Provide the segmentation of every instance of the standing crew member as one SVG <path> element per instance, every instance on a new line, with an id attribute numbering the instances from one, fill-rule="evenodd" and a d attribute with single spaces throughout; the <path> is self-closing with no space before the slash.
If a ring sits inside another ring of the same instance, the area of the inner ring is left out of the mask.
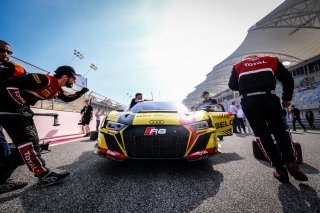
<path id="1" fill-rule="evenodd" d="M 132 99 L 130 104 L 129 109 L 130 109 L 135 105 L 138 103 L 145 101 L 143 98 L 143 97 L 142 93 L 136 93 L 135 96 L 136 97 Z"/>
<path id="2" fill-rule="evenodd" d="M 99 131 L 100 121 L 101 121 L 100 116 L 103 115 L 103 111 L 99 108 L 98 108 L 95 114 L 96 122 L 96 131 Z"/>
<path id="3" fill-rule="evenodd" d="M 203 102 L 203 104 L 214 105 L 213 101 L 214 99 L 213 100 L 211 96 L 210 98 L 209 92 L 205 91 L 204 91 L 201 96 L 204 100 L 203 100 L 202 104 Z"/>
<path id="4" fill-rule="evenodd" d="M 21 66 L 9 60 L 13 54 L 11 46 L 6 42 L 2 40 L 0 40 L 0 82 L 7 80 L 13 77 L 16 77 L 21 75 L 25 75 L 26 73 L 25 69 Z"/>
<path id="5" fill-rule="evenodd" d="M 49 185 L 57 183 L 69 175 L 69 173 L 64 173 L 60 174 L 52 172 L 46 167 L 45 162 L 41 157 L 38 134 L 33 119 L 33 113 L 29 105 L 35 105 L 38 100 L 44 100 L 56 97 L 66 102 L 74 101 L 75 100 L 88 91 L 88 89 L 84 88 L 80 91 L 68 96 L 64 94 L 62 87 L 65 86 L 71 88 L 76 79 L 76 74 L 73 68 L 68 66 L 60 66 L 55 72 L 54 76 L 35 73 L 17 77 L 0 83 L 0 98 L 5 104 L 0 104 L 0 113 L 2 113 L 0 120 L 0 124 L 4 127 L 11 138 L 14 144 L 19 150 L 24 161 L 30 170 L 34 173 L 35 177 L 39 177 L 38 185 Z M 4 168 L 0 175 L 0 186 L 6 186 L 14 188 L 14 186 L 8 182 L 8 179 L 16 167 L 12 166 L 13 161 L 8 161 L 4 167 Z M 10 113 L 19 114 L 17 115 L 10 115 Z"/>
<path id="6" fill-rule="evenodd" d="M 201 97 L 204 98 L 203 103 L 204 104 L 208 104 L 209 110 L 212 106 L 212 109 L 216 112 L 225 112 L 225 109 L 223 105 L 218 103 L 216 99 L 213 99 L 213 98 L 209 96 L 209 92 L 205 91 L 203 92 Z M 221 142 L 222 140 L 223 142 L 223 136 L 217 136 Z"/>
<path id="7" fill-rule="evenodd" d="M 298 121 L 298 122 L 302 127 L 304 130 L 305 133 L 307 130 L 303 123 L 301 122 L 300 111 L 299 109 L 294 106 L 296 105 L 292 105 L 291 108 L 292 117 L 293 127 L 293 131 L 296 131 L 296 121 Z"/>
<path id="8" fill-rule="evenodd" d="M 240 107 L 240 105 L 236 105 L 238 111 L 237 115 L 238 121 L 238 129 L 240 134 L 241 132 L 241 128 L 243 129 L 244 133 L 247 133 L 245 127 L 244 119 L 245 117 L 243 110 Z"/>
<path id="9" fill-rule="evenodd" d="M 315 129 L 314 120 L 314 114 L 311 109 L 308 109 L 305 113 L 305 117 L 308 122 L 310 126 L 310 128 Z"/>
<path id="10" fill-rule="evenodd" d="M 294 147 L 289 131 L 286 130 L 282 117 L 282 109 L 279 98 L 274 93 L 277 78 L 282 84 L 283 89 L 282 100 L 282 105 L 285 109 L 290 106 L 294 87 L 294 81 L 290 73 L 276 57 L 266 56 L 250 56 L 233 65 L 233 69 L 230 77 L 229 84 L 230 89 L 238 91 L 242 97 L 241 102 L 242 108 L 251 126 L 256 138 L 256 141 L 264 154 L 271 164 L 276 169 L 273 173 L 274 177 L 283 182 L 289 182 L 288 171 L 296 180 L 303 181 L 307 181 L 308 177 L 300 171 L 297 162 L 297 153 Z M 279 154 L 271 136 L 271 132 L 274 135 L 281 153 Z"/>
<path id="11" fill-rule="evenodd" d="M 93 109 L 90 103 L 91 101 L 88 99 L 87 99 L 83 102 L 85 102 L 85 106 L 83 108 L 80 112 L 82 116 L 81 122 L 82 126 L 83 133 L 85 133 L 85 137 L 89 136 L 90 134 L 90 126 L 89 126 L 91 119 L 92 121 L 93 113 Z"/>
<path id="12" fill-rule="evenodd" d="M 234 115 L 233 124 L 233 133 L 239 133 L 237 129 L 238 125 L 238 120 L 237 115 L 238 111 L 236 106 L 236 102 L 234 101 L 233 101 L 229 108 L 229 112 L 230 112 Z"/>
<path id="13" fill-rule="evenodd" d="M 25 69 L 21 66 L 9 60 L 13 54 L 11 45 L 4 41 L 0 39 L 0 83 L 11 78 L 26 74 Z M 19 152 L 18 149 L 13 147 L 8 144 L 2 131 L 2 127 L 0 124 L 0 171 L 3 171 L 3 166 L 9 161 L 13 162 L 15 168 L 20 165 L 23 161 Z M 10 180 L 6 183 L 9 183 L 11 187 L 17 189 L 26 186 L 28 182 L 14 182 Z M 7 184 L 3 186 L 0 185 L 0 192 L 9 188 Z M 15 158 L 17 160 L 11 160 Z M 0 182 L 1 184 L 1 179 Z"/>

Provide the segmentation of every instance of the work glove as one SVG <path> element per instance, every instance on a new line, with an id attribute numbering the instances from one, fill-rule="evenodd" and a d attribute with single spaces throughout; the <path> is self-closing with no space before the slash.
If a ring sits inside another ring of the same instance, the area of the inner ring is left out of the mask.
<path id="1" fill-rule="evenodd" d="M 77 95 L 81 95 L 84 94 L 89 91 L 89 89 L 85 87 L 83 87 L 80 91 L 76 92 Z"/>
<path id="2" fill-rule="evenodd" d="M 26 105 L 22 105 L 19 109 L 19 113 L 24 116 L 28 118 L 32 118 L 34 116 L 34 112 L 27 106 Z"/>

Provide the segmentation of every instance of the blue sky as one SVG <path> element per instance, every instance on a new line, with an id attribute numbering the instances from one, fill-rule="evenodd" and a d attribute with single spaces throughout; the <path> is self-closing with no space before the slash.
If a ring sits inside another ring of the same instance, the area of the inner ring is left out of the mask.
<path id="1" fill-rule="evenodd" d="M 243 41 L 247 33 L 248 28 L 265 16 L 283 2 L 283 0 L 271 0 L 265 1 L 247 0 L 111 0 L 1 0 L 0 27 L 0 39 L 8 42 L 13 46 L 14 56 L 50 71 L 54 71 L 58 66 L 65 65 L 73 66 L 79 74 L 85 74 L 90 68 L 91 62 L 98 67 L 97 71 L 91 70 L 87 75 L 89 89 L 121 103 L 128 104 L 131 96 L 138 92 L 142 92 L 145 98 L 153 98 L 159 100 L 183 100 L 187 94 L 193 91 L 195 86 L 202 82 L 214 66 L 232 53 Z M 79 51 L 85 56 L 83 60 L 76 58 L 72 61 L 74 48 Z"/>

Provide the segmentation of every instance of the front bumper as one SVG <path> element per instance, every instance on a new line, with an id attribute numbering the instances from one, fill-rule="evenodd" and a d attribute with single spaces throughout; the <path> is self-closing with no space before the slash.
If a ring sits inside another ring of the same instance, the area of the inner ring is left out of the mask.
<path id="1" fill-rule="evenodd" d="M 206 158 L 218 152 L 218 145 L 216 140 L 215 129 L 211 128 L 197 132 L 196 132 L 189 126 L 174 125 L 172 126 L 156 126 L 160 129 L 166 129 L 166 135 L 145 135 L 143 134 L 147 126 L 131 126 L 119 133 L 110 132 L 102 129 L 99 134 L 98 142 L 95 148 L 95 153 L 104 158 L 112 159 L 121 161 L 128 158 L 139 159 L 186 159 L 190 161 L 201 160 Z"/>

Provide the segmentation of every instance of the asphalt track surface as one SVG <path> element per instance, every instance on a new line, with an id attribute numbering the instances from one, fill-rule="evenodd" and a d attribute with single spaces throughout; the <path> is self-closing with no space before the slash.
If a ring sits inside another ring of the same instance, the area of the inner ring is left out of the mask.
<path id="1" fill-rule="evenodd" d="M 190 162 L 174 160 L 131 160 L 123 162 L 108 161 L 97 156 L 93 153 L 94 142 L 87 139 L 51 147 L 51 152 L 43 155 L 52 171 L 71 171 L 71 176 L 62 183 L 47 187 L 40 187 L 36 185 L 36 180 L 24 165 L 20 167 L 13 174 L 12 179 L 25 181 L 29 183 L 27 187 L 7 193 L 0 194 L 0 212 L 98 212 L 216 212 L 320 212 L 320 177 L 319 173 L 320 165 L 320 131 L 312 131 L 305 133 L 300 131 L 293 133 L 294 140 L 301 143 L 303 151 L 304 162 L 300 167 L 308 176 L 310 181 L 302 183 L 290 178 L 291 184 L 282 184 L 272 177 L 272 169 L 266 162 L 256 160 L 252 154 L 252 135 L 235 135 L 228 137 L 221 143 L 222 153 L 204 161 L 196 162 Z"/>

